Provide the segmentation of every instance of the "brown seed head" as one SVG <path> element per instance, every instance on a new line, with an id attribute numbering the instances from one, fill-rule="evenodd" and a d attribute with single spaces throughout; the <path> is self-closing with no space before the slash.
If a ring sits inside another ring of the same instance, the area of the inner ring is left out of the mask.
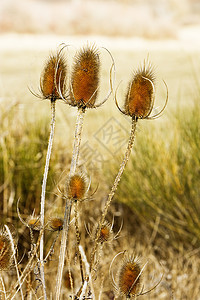
<path id="1" fill-rule="evenodd" d="M 65 93 L 66 86 L 65 81 L 66 83 L 67 68 L 66 61 L 63 55 L 60 50 L 57 54 L 53 55 L 50 56 L 45 65 L 41 78 L 40 82 L 40 86 L 42 94 L 45 99 L 51 99 L 49 100 L 54 101 L 57 99 L 61 98 L 60 92 L 64 97 Z"/>
<path id="2" fill-rule="evenodd" d="M 140 267 L 138 263 L 135 259 L 130 257 L 126 257 L 124 260 L 122 265 L 119 271 L 118 279 L 118 283 L 119 291 L 121 295 L 125 295 L 128 298 L 130 298 L 136 295 L 137 295 L 138 291 L 140 285 L 141 271 Z"/>
<path id="3" fill-rule="evenodd" d="M 11 243 L 9 238 L 5 233 L 1 232 L 0 235 L 0 270 L 4 270 L 9 269 L 9 268 L 12 264 L 12 248 Z"/>
<path id="4" fill-rule="evenodd" d="M 86 192 L 86 182 L 84 177 L 80 175 L 76 174 L 69 179 L 68 188 L 68 196 L 73 199 L 76 200 L 82 200 Z"/>
<path id="5" fill-rule="evenodd" d="M 153 74 L 153 70 L 150 64 L 146 65 L 144 64 L 143 68 L 140 69 L 136 71 L 131 82 L 130 82 L 128 90 L 125 101 L 125 113 L 130 116 L 133 117 L 143 119 L 149 116 L 152 110 L 154 102 L 154 83 L 155 79 Z"/>
<path id="6" fill-rule="evenodd" d="M 107 242 L 112 239 L 113 235 L 112 228 L 111 229 L 111 224 L 106 221 L 105 221 L 101 228 L 99 239 L 99 243 L 100 242 L 102 243 Z"/>
<path id="7" fill-rule="evenodd" d="M 29 228 L 31 228 L 33 230 L 39 231 L 41 229 L 41 225 L 40 218 L 36 216 L 32 215 L 28 217 L 26 222 Z"/>
<path id="8" fill-rule="evenodd" d="M 49 224 L 50 228 L 54 231 L 61 231 L 63 228 L 63 219 L 58 217 L 52 217 L 49 222 Z"/>
<path id="9" fill-rule="evenodd" d="M 87 47 L 80 50 L 75 57 L 75 59 L 71 79 L 71 83 L 70 96 L 72 104 L 76 106 L 81 106 L 90 108 L 94 107 L 95 102 L 97 97 L 97 92 L 99 81 L 99 75 L 100 63 L 98 50 L 94 47 Z"/>

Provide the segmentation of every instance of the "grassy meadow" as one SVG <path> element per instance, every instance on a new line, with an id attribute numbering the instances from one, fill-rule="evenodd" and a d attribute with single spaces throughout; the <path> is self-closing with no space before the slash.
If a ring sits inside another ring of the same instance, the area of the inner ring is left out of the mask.
<path id="1" fill-rule="evenodd" d="M 130 48 L 127 43 L 127 49 L 113 46 L 110 50 L 114 58 L 116 66 L 116 77 L 114 91 L 119 84 L 117 91 L 118 102 L 122 106 L 128 83 L 134 70 L 148 57 L 155 67 L 156 87 L 155 112 L 162 106 L 166 96 L 166 89 L 162 79 L 167 83 L 169 94 L 169 101 L 166 109 L 162 116 L 155 120 L 139 120 L 135 141 L 130 159 L 121 180 L 108 214 L 108 222 L 114 221 L 113 229 L 115 236 L 123 223 L 119 238 L 114 239 L 99 250 L 98 276 L 94 284 L 96 299 L 123 299 L 115 293 L 109 273 L 109 265 L 116 254 L 125 250 L 139 257 L 142 265 L 148 262 L 142 273 L 142 283 L 145 291 L 149 290 L 162 279 L 159 285 L 153 291 L 137 298 L 152 300 L 156 299 L 165 300 L 198 300 L 200 292 L 200 259 L 199 255 L 200 245 L 200 189 L 199 185 L 200 169 L 200 144 L 199 139 L 200 131 L 199 114 L 200 82 L 198 76 L 200 65 L 200 54 L 194 50 L 171 49 L 166 47 L 141 49 L 136 47 Z M 8 224 L 15 234 L 18 242 L 18 258 L 20 271 L 24 270 L 31 244 L 28 229 L 20 222 L 17 212 L 17 200 L 19 199 L 20 213 L 24 220 L 34 212 L 37 216 L 40 212 L 40 204 L 41 186 L 50 126 L 50 103 L 46 100 L 40 100 L 32 95 L 29 88 L 36 91 L 39 86 L 40 75 L 43 65 L 51 50 L 55 51 L 58 44 L 49 43 L 49 47 L 37 47 L 33 40 L 33 49 L 0 48 L 0 191 L 1 225 Z M 108 101 L 100 108 L 87 110 L 84 123 L 80 159 L 80 163 L 91 179 L 91 190 L 98 188 L 92 199 L 79 204 L 81 242 L 88 257 L 91 249 L 92 230 L 98 218 L 117 171 L 125 149 L 131 127 L 131 121 L 117 111 L 112 94 Z M 58 100 L 56 107 L 56 120 L 55 137 L 47 185 L 45 220 L 47 222 L 52 215 L 63 217 L 64 200 L 58 191 L 64 189 L 70 166 L 76 118 L 76 109 Z M 45 266 L 47 287 L 50 299 L 54 299 L 52 295 L 57 270 L 60 236 L 59 236 L 51 258 Z M 76 252 L 74 248 L 75 242 L 73 220 L 69 235 L 69 251 L 71 259 L 71 267 L 75 291 L 80 285 L 80 275 Z M 99 98 L 104 98 L 109 88 L 109 68 L 111 61 L 106 51 L 101 49 L 102 62 Z M 25 299 L 43 299 L 34 270 L 25 282 L 24 289 Z M 7 291 L 13 288 L 12 281 L 16 282 L 15 270 L 13 266 L 9 271 L 0 272 Z M 62 289 L 62 299 L 69 299 L 70 292 L 66 266 Z M 47 252 L 56 236 L 56 232 L 48 231 L 45 237 L 45 252 Z M 113 273 L 118 274 L 118 264 L 121 259 L 119 255 L 113 263 Z M 0 299 L 8 299 L 5 295 L 1 280 L 0 285 Z M 69 62 L 75 51 L 73 47 L 66 52 Z M 91 237 L 85 228 L 91 228 Z M 15 299 L 20 299 L 19 292 Z M 39 233 L 35 232 L 34 237 Z"/>

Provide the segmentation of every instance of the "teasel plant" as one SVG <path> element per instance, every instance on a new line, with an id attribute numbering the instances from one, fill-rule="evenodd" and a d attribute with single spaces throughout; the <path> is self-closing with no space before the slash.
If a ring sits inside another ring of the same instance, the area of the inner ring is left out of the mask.
<path id="1" fill-rule="evenodd" d="M 138 296 L 142 296 L 147 294 L 154 290 L 158 286 L 163 279 L 163 273 L 157 283 L 152 287 L 148 290 L 144 291 L 144 285 L 142 285 L 143 272 L 148 263 L 148 261 L 142 265 L 142 259 L 132 254 L 132 255 L 125 250 L 125 251 L 120 252 L 114 256 L 110 265 L 109 274 L 111 278 L 113 287 L 117 293 L 123 298 L 128 299 L 132 298 L 136 299 Z M 113 270 L 113 265 L 118 257 L 118 260 L 121 255 L 123 256 L 122 260 L 117 264 L 116 262 L 115 273 L 114 277 Z"/>
<path id="2" fill-rule="evenodd" d="M 113 242 L 119 238 L 120 238 L 120 233 L 122 229 L 123 225 L 123 222 L 121 222 L 121 224 L 116 234 L 113 230 L 114 224 L 114 215 L 113 218 L 112 223 L 111 223 L 106 220 L 104 222 L 102 225 L 98 242 L 99 246 L 95 254 L 95 264 L 94 268 L 97 273 L 97 269 L 98 270 L 102 254 L 103 254 L 103 249 L 106 244 L 113 249 Z M 98 222 L 95 222 L 95 223 L 91 229 L 90 224 L 85 225 L 86 232 L 88 233 L 92 242 L 95 240 L 96 233 L 98 228 Z"/>
<path id="3" fill-rule="evenodd" d="M 22 284 L 18 267 L 17 256 L 17 242 L 16 237 L 13 230 L 11 230 L 10 226 L 4 224 L 4 228 L 0 230 L 0 276 L 2 289 L 0 293 L 1 297 L 3 292 L 4 296 L 3 298 L 7 299 L 11 299 L 10 298 L 7 294 L 6 296 L 6 291 L 4 282 L 3 278 L 1 274 L 1 271 L 8 270 L 14 265 L 16 270 L 17 278 L 17 285 L 19 290 L 21 294 L 21 299 L 23 300 L 24 298 L 22 287 Z"/>
<path id="4" fill-rule="evenodd" d="M 47 181 L 50 159 L 52 150 L 54 133 L 55 129 L 55 107 L 57 99 L 62 99 L 61 94 L 65 96 L 67 91 L 66 81 L 67 73 L 67 66 L 66 59 L 63 53 L 63 51 L 66 45 L 61 44 L 58 50 L 55 54 L 51 54 L 47 60 L 44 67 L 40 80 L 40 86 L 39 93 L 32 92 L 36 96 L 41 99 L 46 100 L 50 100 L 51 104 L 51 126 L 45 165 L 42 184 L 41 200 L 41 204 L 40 217 L 41 227 L 44 228 L 45 199 Z M 44 233 L 43 233 L 40 240 L 40 265 L 41 278 L 43 289 L 44 299 L 47 299 L 44 271 Z"/>
<path id="5" fill-rule="evenodd" d="M 74 58 L 73 63 L 69 86 L 69 95 L 65 96 L 61 94 L 64 101 L 68 104 L 77 108 L 78 110 L 75 131 L 73 150 L 69 175 L 70 178 L 75 175 L 78 164 L 83 124 L 86 109 L 97 108 L 104 104 L 112 93 L 112 87 L 114 83 L 115 71 L 115 65 L 114 60 L 110 52 L 105 48 L 104 48 L 110 56 L 111 60 L 110 75 L 110 88 L 104 100 L 99 103 L 97 102 L 100 80 L 100 69 L 101 65 L 100 56 L 100 50 L 94 45 L 90 46 L 88 45 L 77 51 Z M 66 202 L 63 228 L 60 251 L 55 296 L 56 300 L 60 299 L 62 275 L 63 273 L 66 249 L 68 238 L 68 233 L 71 213 L 72 205 L 74 201 L 73 197 L 67 197 Z"/>
<path id="6" fill-rule="evenodd" d="M 132 120 L 132 124 L 128 144 L 125 152 L 124 157 L 121 163 L 110 192 L 105 203 L 98 226 L 90 259 L 90 272 L 92 272 L 94 267 L 95 261 L 95 256 L 97 249 L 99 245 L 99 241 L 101 234 L 102 227 L 105 221 L 106 216 L 110 205 L 116 191 L 122 175 L 125 169 L 127 163 L 130 156 L 133 145 L 135 139 L 136 127 L 138 120 L 152 120 L 159 117 L 165 109 L 168 101 L 168 91 L 167 86 L 165 82 L 164 83 L 166 87 L 167 93 L 164 105 L 162 109 L 156 114 L 152 115 L 155 99 L 155 78 L 153 68 L 149 61 L 144 61 L 144 64 L 138 69 L 134 73 L 128 85 L 124 101 L 124 109 L 120 108 L 117 100 L 116 89 L 115 96 L 115 102 L 117 107 L 122 114 L 129 116 Z"/>

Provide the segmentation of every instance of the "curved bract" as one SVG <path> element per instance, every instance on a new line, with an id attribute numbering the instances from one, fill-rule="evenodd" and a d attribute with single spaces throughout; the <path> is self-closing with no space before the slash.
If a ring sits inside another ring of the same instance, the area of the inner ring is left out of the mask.
<path id="1" fill-rule="evenodd" d="M 129 83 L 125 98 L 124 105 L 124 109 L 120 108 L 117 99 L 116 92 L 115 95 L 115 101 L 116 105 L 120 112 L 131 117 L 135 119 L 154 119 L 160 116 L 164 110 L 167 104 L 168 100 L 168 91 L 167 86 L 165 82 L 164 83 L 166 87 L 167 93 L 164 105 L 162 109 L 156 114 L 151 116 L 152 111 L 154 106 L 155 98 L 155 79 L 153 71 L 152 64 L 144 62 L 144 66 L 135 71 L 133 77 Z"/>

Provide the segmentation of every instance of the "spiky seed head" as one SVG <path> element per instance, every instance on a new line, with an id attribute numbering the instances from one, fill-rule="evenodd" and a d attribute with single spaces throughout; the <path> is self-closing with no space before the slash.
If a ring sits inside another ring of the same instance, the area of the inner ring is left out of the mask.
<path id="1" fill-rule="evenodd" d="M 104 243 L 110 241 L 113 237 L 112 227 L 110 223 L 106 221 L 105 221 L 102 226 L 101 229 L 100 233 L 99 240 L 100 243 Z"/>
<path id="2" fill-rule="evenodd" d="M 57 99 L 61 98 L 61 93 L 63 97 L 66 93 L 66 82 L 67 68 L 66 61 L 62 52 L 62 50 L 61 49 L 58 53 L 51 55 L 50 56 L 46 62 L 40 81 L 40 88 L 44 99 L 48 99 L 52 101 L 54 101 Z"/>
<path id="3" fill-rule="evenodd" d="M 82 200 L 84 198 L 86 191 L 86 181 L 84 177 L 85 176 L 78 175 L 80 174 L 76 174 L 71 177 L 70 177 L 68 185 L 68 196 L 73 199 L 76 200 Z"/>
<path id="4" fill-rule="evenodd" d="M 62 218 L 58 217 L 52 217 L 51 219 L 50 217 L 49 224 L 49 228 L 50 226 L 51 230 L 56 231 L 61 231 L 63 228 L 63 222 L 64 222 Z"/>
<path id="5" fill-rule="evenodd" d="M 12 264 L 13 260 L 12 247 L 11 242 L 7 234 L 3 232 L 0 232 L 0 270 L 4 270 L 9 269 Z"/>
<path id="6" fill-rule="evenodd" d="M 154 97 L 154 84 L 155 78 L 153 73 L 153 69 L 150 63 L 146 64 L 144 62 L 144 66 L 136 71 L 135 72 L 132 80 L 130 81 L 128 89 L 125 100 L 125 113 L 130 116 L 133 117 L 140 119 L 143 119 L 149 116 L 151 112 L 153 107 Z"/>
<path id="7" fill-rule="evenodd" d="M 88 46 L 82 49 L 76 54 L 73 67 L 71 79 L 71 84 L 70 95 L 71 101 L 73 105 L 91 108 L 94 107 L 97 96 L 97 92 L 99 83 L 99 73 L 100 67 L 99 52 L 95 46 L 91 47 Z"/>
<path id="8" fill-rule="evenodd" d="M 41 225 L 40 218 L 36 216 L 32 215 L 28 217 L 26 221 L 28 227 L 32 229 L 33 230 L 39 231 L 41 229 Z"/>
<path id="9" fill-rule="evenodd" d="M 138 262 L 135 258 L 126 256 L 123 262 L 121 268 L 119 269 L 118 280 L 118 287 L 120 294 L 126 296 L 126 298 L 130 298 L 136 296 L 138 293 L 139 288 L 141 279 L 141 269 Z"/>

